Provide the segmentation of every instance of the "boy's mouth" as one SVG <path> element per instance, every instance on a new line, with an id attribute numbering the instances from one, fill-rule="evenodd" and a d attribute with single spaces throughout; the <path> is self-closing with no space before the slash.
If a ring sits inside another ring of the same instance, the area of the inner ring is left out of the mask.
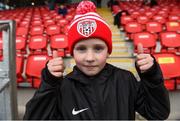
<path id="1" fill-rule="evenodd" d="M 84 67 L 91 70 L 95 68 L 96 67 L 98 66 L 92 65 L 84 65 Z"/>

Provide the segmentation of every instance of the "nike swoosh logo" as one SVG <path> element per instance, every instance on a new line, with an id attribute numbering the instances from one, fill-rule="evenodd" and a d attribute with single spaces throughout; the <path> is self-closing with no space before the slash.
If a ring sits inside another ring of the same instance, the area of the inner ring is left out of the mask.
<path id="1" fill-rule="evenodd" d="M 79 110 L 76 111 L 75 108 L 73 108 L 72 113 L 74 115 L 76 115 L 86 110 L 88 110 L 88 108 L 83 109 Z"/>

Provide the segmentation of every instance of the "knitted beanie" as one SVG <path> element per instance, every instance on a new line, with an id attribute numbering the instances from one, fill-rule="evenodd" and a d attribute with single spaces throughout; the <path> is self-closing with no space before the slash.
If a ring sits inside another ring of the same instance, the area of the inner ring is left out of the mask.
<path id="1" fill-rule="evenodd" d="M 68 45 L 70 52 L 71 55 L 73 55 L 73 49 L 75 44 L 79 41 L 90 38 L 98 38 L 104 41 L 108 47 L 108 53 L 111 54 L 112 50 L 112 34 L 110 28 L 107 23 L 103 20 L 101 16 L 99 16 L 96 12 L 96 8 L 93 2 L 86 0 L 81 2 L 80 2 L 76 10 L 76 14 L 69 27 L 68 32 Z"/>

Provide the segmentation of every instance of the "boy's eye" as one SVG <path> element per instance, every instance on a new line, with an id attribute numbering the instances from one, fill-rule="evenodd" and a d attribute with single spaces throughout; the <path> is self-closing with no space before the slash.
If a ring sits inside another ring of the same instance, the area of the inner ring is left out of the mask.
<path id="1" fill-rule="evenodd" d="M 76 48 L 76 50 L 81 51 L 85 51 L 86 49 L 86 47 L 82 46 L 80 46 Z"/>
<path id="2" fill-rule="evenodd" d="M 94 49 L 96 52 L 100 52 L 105 49 L 104 48 L 103 46 L 95 46 Z"/>

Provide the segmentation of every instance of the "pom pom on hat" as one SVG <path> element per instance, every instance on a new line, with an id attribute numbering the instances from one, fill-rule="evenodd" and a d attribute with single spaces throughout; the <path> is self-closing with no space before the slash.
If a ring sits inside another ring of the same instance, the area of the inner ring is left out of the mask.
<path id="1" fill-rule="evenodd" d="M 90 12 L 96 12 L 96 7 L 93 2 L 85 0 L 81 2 L 80 2 L 76 10 L 76 14 L 84 14 Z"/>
<path id="2" fill-rule="evenodd" d="M 112 34 L 109 25 L 103 20 L 101 16 L 99 16 L 96 12 L 96 7 L 93 2 L 87 0 L 85 1 L 80 2 L 76 10 L 77 15 L 74 18 L 69 27 L 68 34 L 68 45 L 70 52 L 71 55 L 73 55 L 73 49 L 75 44 L 80 41 L 83 40 L 90 38 L 98 38 L 104 41 L 106 44 L 108 48 L 108 53 L 111 54 L 112 50 Z"/>

